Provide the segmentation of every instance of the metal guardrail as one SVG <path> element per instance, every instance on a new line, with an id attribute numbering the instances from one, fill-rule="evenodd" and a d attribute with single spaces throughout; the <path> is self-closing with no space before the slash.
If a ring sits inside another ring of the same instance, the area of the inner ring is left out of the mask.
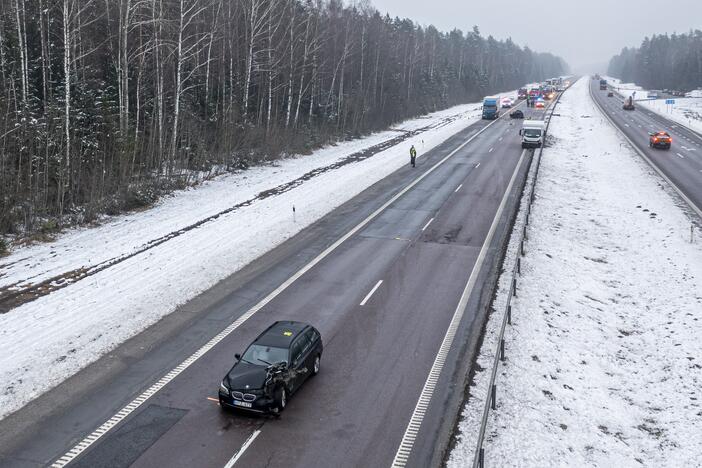
<path id="1" fill-rule="evenodd" d="M 498 346 L 496 350 L 489 385 L 489 396 L 486 400 L 481 420 L 476 451 L 474 455 L 473 468 L 484 468 L 484 452 L 483 443 L 490 409 L 496 410 L 496 402 L 497 386 L 495 382 L 499 361 L 505 361 L 505 345 L 504 334 L 507 323 L 511 324 L 511 299 L 517 296 L 517 275 L 521 273 L 521 258 L 525 253 L 524 241 L 528 240 L 527 229 L 532 204 L 534 200 L 534 194 L 542 155 L 551 119 L 563 93 L 561 92 L 551 108 L 544 134 L 544 142 L 538 152 L 533 180 L 530 189 L 526 211 L 525 223 L 522 230 L 516 260 L 511 272 L 510 288 L 508 294 L 506 305 L 498 338 Z"/>

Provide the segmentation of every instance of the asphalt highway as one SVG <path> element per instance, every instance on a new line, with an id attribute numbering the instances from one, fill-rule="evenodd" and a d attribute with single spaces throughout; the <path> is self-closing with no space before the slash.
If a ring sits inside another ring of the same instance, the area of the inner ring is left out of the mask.
<path id="1" fill-rule="evenodd" d="M 702 217 L 702 139 L 701 135 L 646 108 L 635 101 L 635 111 L 626 111 L 622 109 L 623 97 L 615 93 L 614 97 L 607 97 L 607 92 L 599 90 L 598 82 L 591 80 L 590 89 L 592 97 L 616 126 L 636 147 L 677 189 L 698 214 Z M 673 144 L 669 150 L 649 148 L 649 132 L 666 131 L 673 137 Z"/>
<path id="2" fill-rule="evenodd" d="M 382 180 L 282 245 L 240 271 L 15 414 L 0 422 L 0 467 L 36 467 L 58 463 L 78 467 L 307 467 L 311 466 L 380 467 L 392 465 L 419 400 L 453 320 L 456 336 L 446 349 L 445 360 L 420 425 L 411 431 L 416 437 L 400 464 L 408 466 L 436 466 L 441 462 L 464 394 L 466 380 L 499 270 L 500 260 L 532 153 L 521 149 L 518 131 L 522 122 L 505 116 L 493 122 L 477 121 L 425 155 L 420 152 L 416 168 L 407 167 Z M 249 416 L 223 412 L 216 401 L 219 383 L 233 363 L 235 353 L 240 352 L 274 320 L 308 321 L 320 330 L 325 347 L 320 374 L 309 381 L 293 396 L 281 418 Z M 178 366 L 215 337 L 218 341 L 186 366 Z M 465 313 L 456 315 L 464 292 L 469 291 Z M 148 390 L 156 381 L 170 375 L 154 393 Z M 543 116 L 543 111 L 528 109 L 527 116 Z M 106 422 L 113 421 L 108 430 L 94 431 Z M 82 441 L 85 449 L 71 450 Z"/>

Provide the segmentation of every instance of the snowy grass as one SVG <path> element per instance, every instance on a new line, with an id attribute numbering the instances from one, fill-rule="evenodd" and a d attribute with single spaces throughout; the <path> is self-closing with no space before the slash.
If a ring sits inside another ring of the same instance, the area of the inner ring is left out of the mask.
<path id="1" fill-rule="evenodd" d="M 622 146 L 616 131 L 604 122 L 588 95 L 588 78 L 583 78 L 563 97 L 550 131 L 556 144 L 544 152 L 518 294 L 513 303 L 513 325 L 506 330 L 506 362 L 498 372 L 498 409 L 491 413 L 485 442 L 486 466 L 702 466 L 702 408 L 699 392 L 702 374 L 702 241 L 689 242 L 691 221 L 649 167 L 631 150 Z M 458 442 L 447 466 L 463 466 L 472 459 L 475 441 L 471 439 L 471 401 L 467 402 Z M 478 363 L 484 366 L 494 355 L 494 345 L 482 350 Z M 489 373 L 488 367 L 477 378 Z"/>
<path id="2" fill-rule="evenodd" d="M 227 214 L 85 279 L 0 315 L 0 383 L 0 419 L 50 389 L 131 337 L 153 324 L 176 308 L 281 243 L 365 189 L 408 163 L 409 145 L 416 145 L 420 158 L 429 150 L 480 118 L 480 103 L 459 106 L 407 121 L 386 131 L 321 149 L 308 156 L 286 159 L 275 164 L 221 177 L 195 188 L 182 191 L 160 201 L 152 210 L 117 217 L 98 227 L 69 230 L 53 242 L 18 249 L 0 261 L 0 287 L 23 282 L 35 282 L 86 265 L 90 265 L 131 252 L 146 242 L 182 228 L 267 190 L 295 179 L 314 169 L 327 166 L 352 154 L 407 132 L 429 126 L 433 127 L 367 159 L 325 172 L 282 194 L 266 198 Z M 293 204 L 296 208 L 296 220 L 292 215 Z"/>
<path id="3" fill-rule="evenodd" d="M 671 106 L 666 105 L 664 100 L 655 100 L 643 102 L 643 106 L 669 119 L 687 127 L 701 134 L 702 134 L 702 99 L 696 98 L 675 98 L 675 104 Z"/>

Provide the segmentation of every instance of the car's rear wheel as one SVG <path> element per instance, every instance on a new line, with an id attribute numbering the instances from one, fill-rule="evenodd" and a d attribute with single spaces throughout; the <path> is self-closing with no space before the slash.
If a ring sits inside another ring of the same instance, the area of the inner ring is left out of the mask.
<path id="1" fill-rule="evenodd" d="M 316 375 L 319 373 L 321 362 L 321 356 L 318 354 L 315 358 L 313 365 L 312 376 Z"/>

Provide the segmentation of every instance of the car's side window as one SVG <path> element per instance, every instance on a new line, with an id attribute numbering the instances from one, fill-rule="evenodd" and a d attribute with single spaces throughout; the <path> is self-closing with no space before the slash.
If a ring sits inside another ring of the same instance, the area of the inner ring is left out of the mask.
<path id="1" fill-rule="evenodd" d="M 314 329 L 310 328 L 305 333 L 309 340 L 311 344 L 315 342 L 317 338 L 317 334 L 315 333 Z"/>
<path id="2" fill-rule="evenodd" d="M 300 339 L 304 337 L 299 337 L 292 345 L 292 361 L 294 364 L 298 364 L 298 362 L 303 350 L 304 343 L 302 339 Z"/>
<path id="3" fill-rule="evenodd" d="M 309 351 L 311 346 L 311 342 L 307 333 L 304 333 L 300 338 L 303 344 L 302 345 L 301 357 L 303 358 L 307 355 Z"/>

